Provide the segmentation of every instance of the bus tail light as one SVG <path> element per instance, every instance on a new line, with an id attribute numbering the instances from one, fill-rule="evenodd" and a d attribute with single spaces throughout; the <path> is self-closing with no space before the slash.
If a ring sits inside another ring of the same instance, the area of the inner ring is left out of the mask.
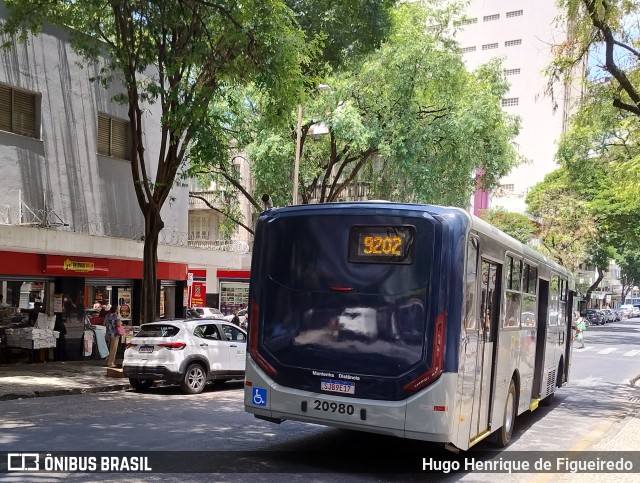
<path id="1" fill-rule="evenodd" d="M 249 323 L 249 352 L 254 361 L 270 376 L 277 376 L 278 372 L 258 351 L 259 319 L 259 305 L 253 300 L 251 304 Z"/>
<path id="2" fill-rule="evenodd" d="M 432 356 L 432 361 L 430 370 L 415 379 L 404 386 L 402 390 L 413 392 L 423 388 L 438 378 L 442 373 L 443 369 L 445 341 L 446 312 L 442 311 L 436 318 L 435 323 Z"/>

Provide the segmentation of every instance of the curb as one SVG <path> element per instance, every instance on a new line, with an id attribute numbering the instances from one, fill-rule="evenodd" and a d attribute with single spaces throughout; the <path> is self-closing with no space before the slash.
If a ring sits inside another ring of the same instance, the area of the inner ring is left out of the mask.
<path id="1" fill-rule="evenodd" d="M 85 388 L 59 389 L 54 390 L 36 391 L 31 393 L 17 394 L 10 394 L 0 395 L 0 401 L 46 397 L 51 397 L 69 395 L 75 395 L 93 393 L 113 392 L 118 391 L 131 389 L 131 385 L 127 383 L 125 384 L 121 384 L 105 386 Z"/>

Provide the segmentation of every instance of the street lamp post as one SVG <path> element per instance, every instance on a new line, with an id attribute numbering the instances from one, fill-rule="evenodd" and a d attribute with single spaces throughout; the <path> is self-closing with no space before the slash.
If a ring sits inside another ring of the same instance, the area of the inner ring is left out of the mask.
<path id="1" fill-rule="evenodd" d="M 296 142 L 296 148 L 294 165 L 293 188 L 292 205 L 298 204 L 299 167 L 301 154 L 302 119 L 302 104 L 298 105 L 297 119 Z M 331 90 L 331 86 L 324 84 L 318 84 L 317 90 L 320 92 Z"/>
<path id="2" fill-rule="evenodd" d="M 294 167 L 293 186 L 293 194 L 292 205 L 296 205 L 298 201 L 299 168 L 301 151 L 302 109 L 302 104 L 298 104 L 297 126 L 296 147 Z"/>

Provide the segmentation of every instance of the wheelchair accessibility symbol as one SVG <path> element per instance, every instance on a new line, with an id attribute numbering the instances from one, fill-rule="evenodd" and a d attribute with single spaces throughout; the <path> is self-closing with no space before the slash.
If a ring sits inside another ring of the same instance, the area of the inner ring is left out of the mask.
<path id="1" fill-rule="evenodd" d="M 252 401 L 254 405 L 261 406 L 265 406 L 266 408 L 267 400 L 267 390 L 262 388 L 253 388 L 253 394 Z"/>

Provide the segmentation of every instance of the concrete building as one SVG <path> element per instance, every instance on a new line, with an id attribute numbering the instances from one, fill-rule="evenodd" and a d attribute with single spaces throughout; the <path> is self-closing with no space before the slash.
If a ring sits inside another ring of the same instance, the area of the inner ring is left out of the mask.
<path id="1" fill-rule="evenodd" d="M 543 180 L 545 175 L 557 168 L 554 158 L 558 141 L 566 125 L 574 101 L 580 94 L 580 90 L 571 86 L 554 85 L 554 100 L 546 94 L 548 79 L 544 71 L 553 58 L 553 48 L 566 40 L 568 36 L 567 27 L 555 23 L 562 13 L 557 7 L 555 0 L 541 0 L 535 3 L 525 0 L 470 0 L 465 19 L 458 23 L 459 30 L 457 38 L 468 67 L 472 69 L 495 58 L 502 58 L 504 71 L 512 87 L 502 100 L 502 105 L 507 112 L 519 116 L 521 120 L 521 132 L 516 141 L 518 152 L 530 162 L 515 169 L 501 180 L 501 187 L 490 195 L 489 207 L 503 207 L 512 211 L 525 212 L 525 195 L 533 185 Z"/>
<path id="2" fill-rule="evenodd" d="M 72 49 L 65 31 L 46 25 L 42 33 L 25 44 L 15 42 L 10 49 L 0 51 L 0 218 L 0 290 L 13 315 L 41 304 L 48 313 L 67 313 L 67 300 L 77 307 L 90 307 L 98 300 L 118 305 L 121 317 L 135 324 L 141 288 L 144 221 L 135 196 L 128 151 L 128 126 L 127 107 L 111 100 L 122 88 L 116 81 L 107 89 L 90 79 L 96 76 L 99 67 L 89 67 Z M 189 196 L 188 187 L 176 185 L 162 211 L 165 228 L 160 235 L 158 274 L 159 315 L 169 318 L 183 316 L 193 277 L 187 274 L 197 268 L 202 289 L 206 283 L 213 295 L 219 294 L 220 278 L 247 278 L 250 260 L 247 254 L 221 247 L 203 249 L 190 245 L 188 224 Z M 145 148 L 150 172 L 156 170 L 159 145 L 159 106 L 146 106 L 143 119 Z M 8 14 L 0 3 L 0 20 Z M 207 301 L 216 302 L 216 296 Z"/>

